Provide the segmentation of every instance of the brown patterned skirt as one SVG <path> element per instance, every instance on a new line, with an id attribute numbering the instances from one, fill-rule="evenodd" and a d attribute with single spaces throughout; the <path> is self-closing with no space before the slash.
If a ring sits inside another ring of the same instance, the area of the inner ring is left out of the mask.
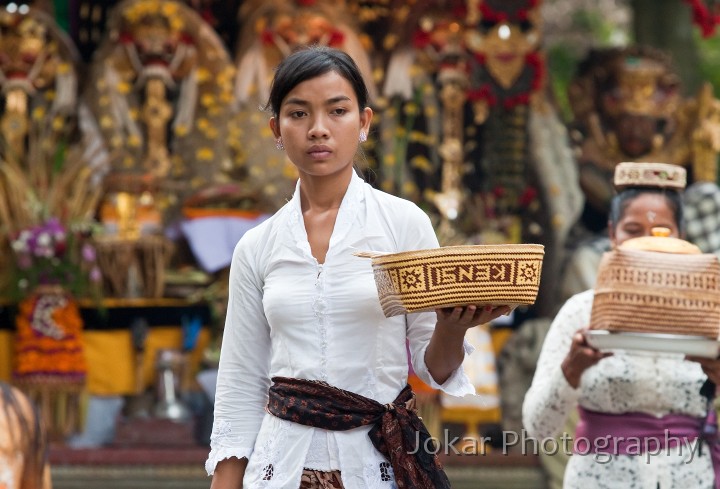
<path id="1" fill-rule="evenodd" d="M 340 475 L 340 471 L 334 471 L 328 472 L 309 469 L 304 469 L 301 479 L 300 489 L 344 489 Z"/>

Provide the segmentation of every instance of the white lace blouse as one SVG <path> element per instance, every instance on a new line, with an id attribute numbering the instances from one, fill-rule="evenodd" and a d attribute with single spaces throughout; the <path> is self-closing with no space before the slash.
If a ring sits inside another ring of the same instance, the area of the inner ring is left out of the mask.
<path id="1" fill-rule="evenodd" d="M 303 468 L 341 471 L 345 488 L 396 488 L 390 465 L 374 447 L 367 434 L 370 426 L 344 431 L 326 431 L 282 420 L 264 412 L 271 377 L 278 376 L 320 380 L 384 403 L 393 401 L 408 381 L 406 338 L 409 342 L 412 364 L 419 377 L 432 386 L 459 397 L 475 391 L 461 367 L 440 387 L 430 376 L 423 358 L 436 321 L 435 313 L 421 313 L 385 318 L 380 307 L 370 260 L 353 256 L 359 250 L 391 252 L 438 247 L 438 242 L 428 216 L 411 202 L 377 191 L 354 175 L 338 213 L 324 265 L 318 263 L 311 253 L 301 213 L 298 187 L 292 200 L 266 221 L 243 236 L 235 250 L 230 273 L 230 295 L 220 359 L 211 450 L 205 467 L 210 475 L 219 461 L 231 457 L 248 457 L 244 488 L 298 488 Z"/>
<path id="2" fill-rule="evenodd" d="M 685 361 L 683 354 L 664 354 L 617 351 L 583 373 L 579 389 L 572 389 L 561 371 L 561 363 L 569 351 L 572 337 L 576 330 L 589 326 L 594 291 L 590 290 L 571 297 L 561 309 L 552 324 L 543 345 L 532 384 L 526 395 L 523 406 L 523 423 L 528 436 L 541 441 L 559 434 L 570 411 L 579 404 L 589 410 L 608 413 L 642 412 L 660 417 L 672 413 L 701 417 L 705 415 L 705 399 L 698 393 L 706 378 L 698 363 Z M 593 456 L 576 454 L 571 457 L 565 472 L 564 487 L 585 489 L 604 488 L 668 489 L 673 488 L 713 488 L 714 477 L 708 447 L 704 444 L 699 454 L 696 445 L 693 454 L 686 448 L 663 451 L 659 454 L 647 456 L 617 455 L 606 461 Z"/>

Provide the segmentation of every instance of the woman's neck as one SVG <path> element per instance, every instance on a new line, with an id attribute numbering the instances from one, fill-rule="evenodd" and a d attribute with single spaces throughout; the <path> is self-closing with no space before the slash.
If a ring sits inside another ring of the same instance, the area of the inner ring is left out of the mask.
<path id="1" fill-rule="evenodd" d="M 352 167 L 350 172 L 345 172 L 329 176 L 317 177 L 313 176 L 301 175 L 300 180 L 300 190 L 301 208 L 303 212 L 311 211 L 320 212 L 339 208 L 346 193 L 352 177 Z"/>

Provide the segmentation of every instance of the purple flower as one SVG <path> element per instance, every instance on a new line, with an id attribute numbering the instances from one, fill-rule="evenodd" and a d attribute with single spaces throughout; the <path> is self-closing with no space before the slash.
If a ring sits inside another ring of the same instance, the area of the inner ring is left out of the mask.
<path id="1" fill-rule="evenodd" d="M 102 274 L 99 268 L 100 267 L 94 266 L 91 270 L 89 275 L 91 282 L 98 284 L 102 279 Z"/>
<path id="2" fill-rule="evenodd" d="M 37 284 L 62 284 L 74 293 L 83 292 L 88 283 L 98 284 L 102 282 L 102 274 L 97 264 L 97 251 L 90 243 L 86 243 L 81 233 L 79 229 L 69 229 L 58 219 L 53 217 L 38 225 L 29 227 L 19 232 L 11 243 L 15 258 L 15 268 L 18 273 L 16 284 L 21 291 L 32 290 Z M 89 263 L 92 268 L 87 274 L 82 263 Z"/>
<path id="3" fill-rule="evenodd" d="M 81 250 L 82 258 L 87 262 L 94 262 L 96 259 L 96 250 L 92 245 L 88 243 L 84 243 L 82 247 L 82 252 Z"/>

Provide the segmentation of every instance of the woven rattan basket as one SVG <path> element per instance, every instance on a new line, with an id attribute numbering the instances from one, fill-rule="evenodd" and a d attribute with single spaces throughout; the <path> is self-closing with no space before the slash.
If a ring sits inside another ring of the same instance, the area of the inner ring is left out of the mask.
<path id="1" fill-rule="evenodd" d="M 544 250 L 542 245 L 533 244 L 503 245 L 488 245 L 454 246 L 389 254 L 379 254 L 371 252 L 360 252 L 355 255 L 371 258 L 374 276 L 382 308 L 386 318 L 407 313 L 463 305 L 508 305 L 533 304 L 538 294 Z"/>
<path id="2" fill-rule="evenodd" d="M 691 254 L 673 253 L 621 248 L 605 253 L 600 264 L 591 314 L 591 329 L 630 332 L 677 334 L 718 338 L 720 330 L 720 263 L 714 254 Z"/>

